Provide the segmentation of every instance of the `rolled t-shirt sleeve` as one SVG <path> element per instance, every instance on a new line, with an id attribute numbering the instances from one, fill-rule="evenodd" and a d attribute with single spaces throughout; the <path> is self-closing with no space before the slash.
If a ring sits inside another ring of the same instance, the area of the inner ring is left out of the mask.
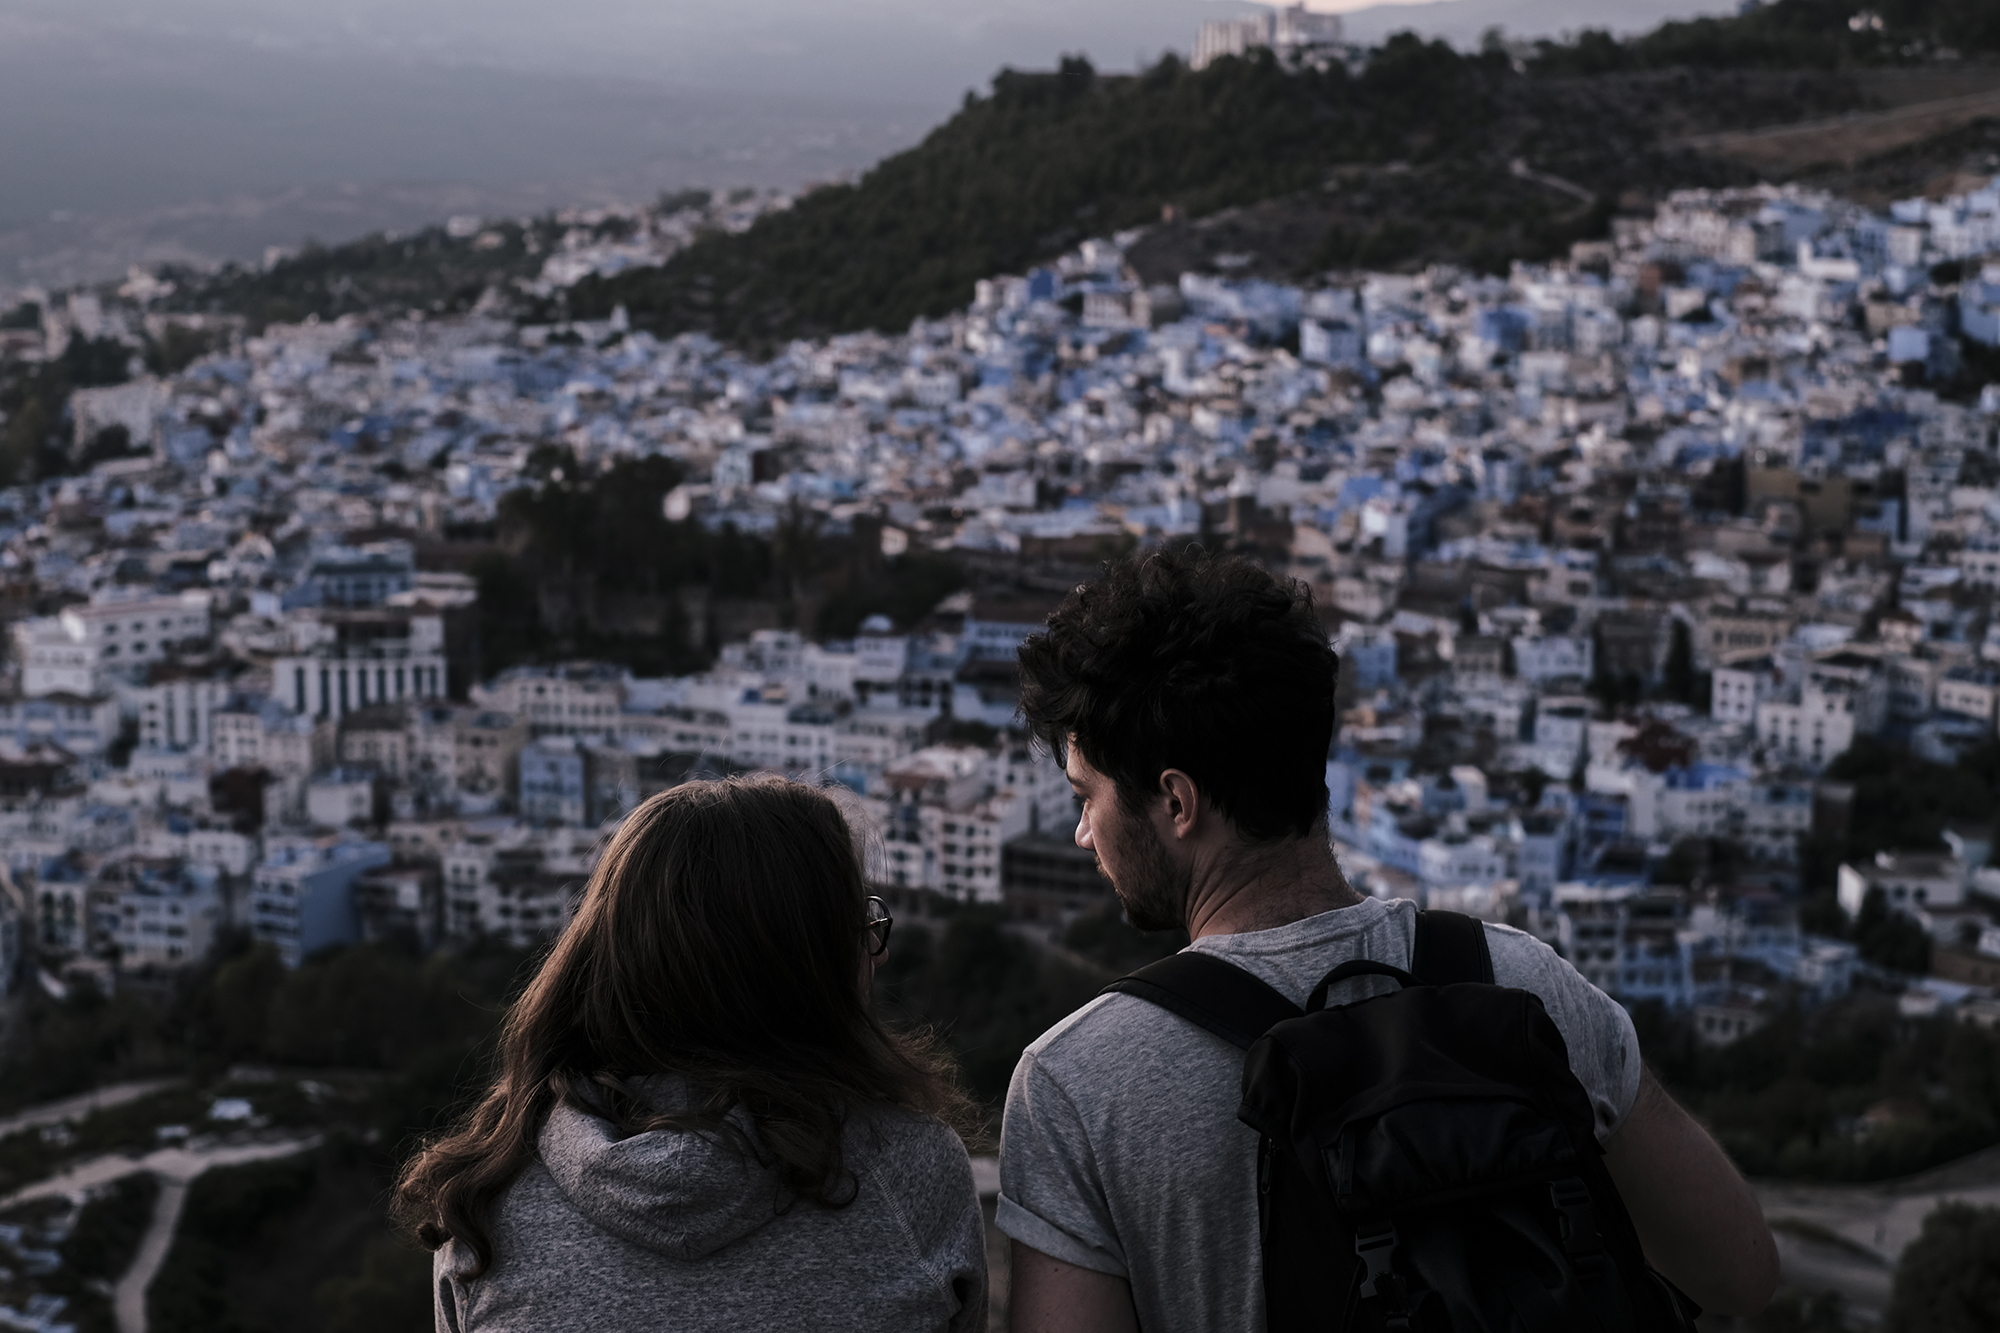
<path id="1" fill-rule="evenodd" d="M 1528 990 L 1538 995 L 1565 1041 L 1572 1069 L 1590 1097 L 1599 1143 L 1607 1141 L 1619 1128 L 1637 1097 L 1642 1065 L 1638 1041 L 1630 1015 L 1618 1002 L 1584 978 L 1548 945 L 1526 933 L 1503 926 L 1488 925 L 1488 937 L 1497 985 Z"/>
<path id="2" fill-rule="evenodd" d="M 1042 1253 L 1077 1266 L 1122 1277 L 1128 1276 L 1124 1253 L 1113 1232 L 1105 1193 L 1082 1117 L 1068 1093 L 1041 1064 L 1032 1049 L 1024 1054 L 1013 1075 L 1004 1111 L 1000 1149 L 1001 1190 L 996 1209 L 996 1224 L 1005 1235 Z"/>

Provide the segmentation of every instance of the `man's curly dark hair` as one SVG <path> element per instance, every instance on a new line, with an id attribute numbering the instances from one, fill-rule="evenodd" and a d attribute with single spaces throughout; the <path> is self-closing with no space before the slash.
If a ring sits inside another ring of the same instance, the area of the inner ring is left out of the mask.
<path id="1" fill-rule="evenodd" d="M 1169 767 L 1185 771 L 1248 841 L 1310 834 L 1324 818 L 1328 796 L 1323 773 L 1336 722 L 1338 658 L 1313 613 L 1310 590 L 1298 581 L 1280 580 L 1248 560 L 1188 548 L 1114 562 L 1097 581 L 1077 587 L 1020 650 L 1023 713 L 1032 732 L 1063 761 L 1071 738 L 1091 765 L 1114 781 L 1123 807 L 1136 813 L 1158 790 L 1159 775 Z"/>

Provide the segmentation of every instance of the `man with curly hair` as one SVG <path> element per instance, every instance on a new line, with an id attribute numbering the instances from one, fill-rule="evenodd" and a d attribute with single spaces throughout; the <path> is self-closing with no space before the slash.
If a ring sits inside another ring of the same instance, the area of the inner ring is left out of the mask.
<path id="1" fill-rule="evenodd" d="M 1241 966 L 1298 1003 L 1334 965 L 1359 957 L 1409 967 L 1415 929 L 1415 905 L 1358 896 L 1334 859 L 1326 823 L 1325 765 L 1336 725 L 1337 660 L 1302 584 L 1282 582 L 1250 562 L 1186 549 L 1113 564 L 1097 582 L 1078 587 L 1021 650 L 1023 711 L 1032 730 L 1063 762 L 1082 808 L 1075 841 L 1093 852 L 1133 925 L 1146 930 L 1185 927 L 1195 948 Z M 1131 994 L 1105 994 L 1062 1021 L 1026 1050 L 1010 1085 L 1002 1134 L 998 1226 L 1013 1239 L 1011 1319 L 1015 1331 L 1262 1329 L 1265 1319 L 1255 1178 L 1258 1135 L 1235 1118 L 1243 1054 L 1225 1041 Z M 1496 983 L 1537 993 L 1565 1039 L 1573 1071 L 1589 1096 L 1608 1164 L 1652 1263 L 1708 1310 L 1745 1314 L 1763 1306 L 1776 1280 L 1776 1250 L 1753 1195 L 1721 1151 L 1643 1069 L 1630 1017 L 1537 939 L 1501 925 L 1486 927 Z"/>

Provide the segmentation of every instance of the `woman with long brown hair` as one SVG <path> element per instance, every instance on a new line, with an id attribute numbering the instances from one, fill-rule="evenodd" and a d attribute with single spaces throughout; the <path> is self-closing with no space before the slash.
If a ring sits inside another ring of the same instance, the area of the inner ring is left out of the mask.
<path id="1" fill-rule="evenodd" d="M 889 917 L 867 888 L 850 830 L 830 797 L 803 784 L 765 778 L 688 783 L 645 801 L 611 838 L 569 925 L 505 1020 L 496 1083 L 457 1128 L 425 1146 L 403 1171 L 393 1205 L 400 1221 L 433 1251 L 437 1329 L 454 1333 L 574 1328 L 963 1330 L 985 1326 L 983 1224 L 965 1150 L 955 1129 L 969 1108 L 939 1055 L 919 1039 L 890 1032 L 869 1011 L 867 982 L 888 941 Z"/>

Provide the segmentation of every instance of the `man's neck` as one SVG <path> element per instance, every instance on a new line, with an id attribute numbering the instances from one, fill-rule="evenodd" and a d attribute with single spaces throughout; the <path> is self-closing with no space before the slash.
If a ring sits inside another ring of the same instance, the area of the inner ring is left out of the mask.
<path id="1" fill-rule="evenodd" d="M 1269 846 L 1235 847 L 1195 870 L 1188 898 L 1187 924 L 1191 938 L 1272 929 L 1360 902 L 1360 897 L 1347 882 L 1323 834 L 1315 834 Z"/>

